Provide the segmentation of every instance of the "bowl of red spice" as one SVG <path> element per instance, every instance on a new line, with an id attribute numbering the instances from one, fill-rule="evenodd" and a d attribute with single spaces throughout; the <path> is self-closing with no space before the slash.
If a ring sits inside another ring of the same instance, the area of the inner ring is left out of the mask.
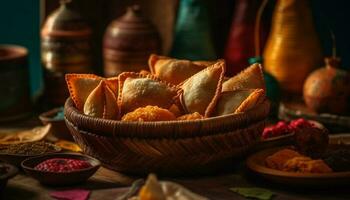
<path id="1" fill-rule="evenodd" d="M 90 177 L 97 171 L 100 166 L 100 161 L 87 155 L 66 153 L 58 153 L 54 154 L 50 154 L 29 158 L 23 161 L 21 165 L 24 171 L 29 175 L 36 179 L 41 183 L 46 185 L 50 185 L 61 186 L 77 184 L 86 181 Z"/>
<path id="2" fill-rule="evenodd" d="M 326 130 L 326 128 L 320 123 L 316 121 L 300 118 L 288 122 L 284 121 L 280 121 L 275 124 L 271 124 L 266 126 L 263 131 L 261 135 L 261 141 L 259 145 L 255 148 L 260 149 L 271 148 L 271 147 L 288 145 L 293 144 L 293 143 L 295 139 L 295 134 L 296 132 L 305 131 L 309 129 L 309 128 L 313 128 L 322 130 Z"/>

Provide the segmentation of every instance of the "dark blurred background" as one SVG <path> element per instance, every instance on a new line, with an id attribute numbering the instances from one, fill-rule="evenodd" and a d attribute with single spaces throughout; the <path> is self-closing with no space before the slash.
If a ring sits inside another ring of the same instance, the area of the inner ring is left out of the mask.
<path id="1" fill-rule="evenodd" d="M 34 97 L 40 94 L 42 86 L 42 73 L 40 59 L 40 30 L 42 23 L 48 14 L 58 7 L 60 1 L 56 0 L 13 0 L 9 1 L 2 1 L 0 9 L 0 23 L 1 27 L 0 36 L 0 43 L 7 44 L 17 44 L 22 45 L 28 48 L 30 53 L 30 63 L 31 85 L 32 96 Z M 94 53 L 95 61 L 94 66 L 96 72 L 102 73 L 102 56 L 101 52 L 102 38 L 106 27 L 110 21 L 123 14 L 128 5 L 136 4 L 140 4 L 145 14 L 156 26 L 161 35 L 163 54 L 167 54 L 171 48 L 174 26 L 176 19 L 178 0 L 141 0 L 137 1 L 125 0 L 73 0 L 74 6 L 86 17 L 93 28 L 94 32 Z M 333 30 L 336 37 L 337 50 L 338 54 L 342 59 L 342 68 L 350 69 L 350 28 L 348 24 L 350 17 L 349 9 L 350 5 L 349 1 L 343 0 L 312 0 L 311 5 L 314 17 L 316 28 L 322 44 L 324 55 L 331 55 L 331 41 L 329 31 L 329 27 Z M 218 57 L 222 57 L 228 34 L 230 29 L 235 2 L 234 0 L 211 0 L 209 3 L 211 4 L 210 8 L 213 39 Z M 276 0 L 270 0 L 267 8 L 263 17 L 270 17 Z"/>

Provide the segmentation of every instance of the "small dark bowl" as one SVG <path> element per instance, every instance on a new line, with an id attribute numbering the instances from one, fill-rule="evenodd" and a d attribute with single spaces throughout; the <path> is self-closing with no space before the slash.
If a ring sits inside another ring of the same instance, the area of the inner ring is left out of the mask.
<path id="1" fill-rule="evenodd" d="M 23 161 L 21 165 L 25 172 L 29 175 L 36 179 L 41 183 L 46 185 L 63 186 L 77 184 L 86 181 L 90 177 L 97 171 L 100 166 L 100 161 L 92 157 L 80 154 L 58 153 L 56 154 L 50 154 L 29 158 Z M 79 170 L 68 172 L 47 172 L 39 170 L 34 169 L 35 166 L 44 161 L 52 158 L 66 158 L 84 160 L 90 163 L 91 167 Z"/>
<path id="2" fill-rule="evenodd" d="M 18 173 L 18 169 L 14 166 L 10 164 L 6 163 L 0 161 L 0 166 L 3 166 L 7 168 L 7 172 L 1 175 L 0 173 L 0 199 L 1 197 L 3 192 L 6 186 L 9 179 L 13 177 Z"/>
<path id="3" fill-rule="evenodd" d="M 51 124 L 51 128 L 50 128 L 49 132 L 57 138 L 66 140 L 70 141 L 74 141 L 72 136 L 66 125 L 64 118 L 55 118 L 55 115 L 56 117 L 58 113 L 63 112 L 63 108 L 55 108 L 51 110 L 50 110 L 39 115 L 39 118 L 44 125 Z"/>
<path id="4" fill-rule="evenodd" d="M 255 151 L 264 149 L 276 147 L 280 146 L 284 146 L 293 144 L 294 140 L 294 133 L 292 132 L 287 134 L 274 137 L 266 138 L 268 139 L 263 139 L 256 145 L 254 149 Z M 307 120 L 317 128 L 321 129 L 325 129 L 324 125 L 316 121 L 312 120 Z"/>
<path id="5" fill-rule="evenodd" d="M 55 150 L 51 152 L 43 154 L 26 155 L 20 154 L 10 154 L 0 153 L 0 160 L 1 160 L 16 166 L 19 167 L 21 166 L 22 161 L 23 161 L 28 158 L 44 155 L 53 153 L 57 153 L 61 151 L 63 149 L 60 147 L 49 143 L 49 145 L 53 146 Z"/>

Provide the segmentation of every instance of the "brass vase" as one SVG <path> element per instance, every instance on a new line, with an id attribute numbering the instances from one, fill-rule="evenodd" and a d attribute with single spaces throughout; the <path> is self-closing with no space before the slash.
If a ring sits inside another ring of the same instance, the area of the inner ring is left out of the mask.
<path id="1" fill-rule="evenodd" d="M 44 71 L 45 91 L 45 95 L 47 102 L 50 106 L 58 106 L 63 105 L 67 97 L 69 96 L 64 77 L 65 73 L 87 73 L 91 72 L 92 58 L 92 49 L 91 44 L 92 30 L 85 20 L 72 6 L 71 2 L 67 0 L 62 0 L 59 8 L 49 15 L 44 24 L 41 31 L 41 58 Z"/>
<path id="2" fill-rule="evenodd" d="M 322 56 L 320 43 L 314 27 L 311 10 L 309 9 L 309 0 L 278 0 L 274 12 L 272 23 L 272 27 L 264 52 L 264 62 L 265 70 L 274 76 L 280 84 L 282 91 L 293 94 L 301 95 L 304 81 L 310 72 L 322 63 Z"/>

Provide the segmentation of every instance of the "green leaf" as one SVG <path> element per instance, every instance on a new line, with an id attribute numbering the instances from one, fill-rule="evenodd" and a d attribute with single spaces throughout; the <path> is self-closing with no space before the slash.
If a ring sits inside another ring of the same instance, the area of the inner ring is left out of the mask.
<path id="1" fill-rule="evenodd" d="M 258 199 L 261 200 L 270 200 L 274 194 L 274 193 L 269 190 L 261 188 L 253 187 L 233 187 L 235 188 L 230 188 L 230 190 L 239 194 L 245 197 Z"/>

